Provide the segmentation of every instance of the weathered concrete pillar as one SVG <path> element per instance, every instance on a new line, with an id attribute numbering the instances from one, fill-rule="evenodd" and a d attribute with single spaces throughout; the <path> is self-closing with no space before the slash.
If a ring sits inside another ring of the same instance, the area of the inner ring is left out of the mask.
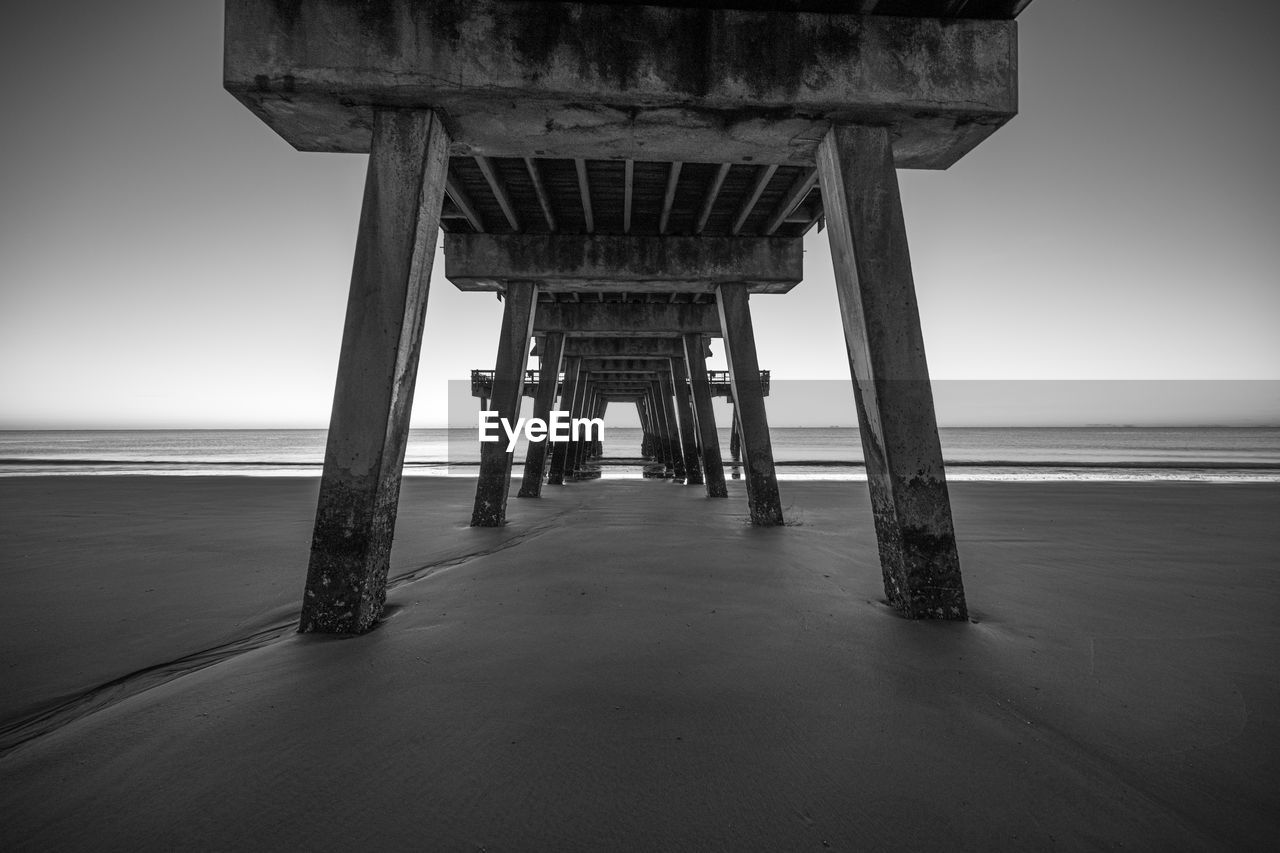
<path id="1" fill-rule="evenodd" d="M 673 478 L 677 481 L 682 483 L 686 481 L 687 473 L 682 445 L 681 430 L 673 400 L 674 394 L 670 372 L 669 370 L 661 373 L 658 380 L 670 436 L 670 451 L 673 467 Z"/>
<path id="2" fill-rule="evenodd" d="M 653 451 L 653 441 L 651 427 L 649 420 L 646 399 L 642 395 L 636 402 L 637 415 L 642 433 L 641 437 L 640 454 L 642 458 L 651 458 Z"/>
<path id="3" fill-rule="evenodd" d="M 300 632 L 361 633 L 371 628 L 382 612 L 417 366 L 447 169 L 449 140 L 438 119 L 431 111 L 376 110 L 334 397 L 299 628 Z"/>
<path id="4" fill-rule="evenodd" d="M 665 415 L 665 408 L 663 403 L 660 383 L 656 379 L 649 382 L 649 394 L 651 402 L 651 407 L 656 426 L 658 461 L 662 463 L 665 469 L 664 476 L 669 477 L 673 475 L 674 465 L 670 435 Z"/>
<path id="5" fill-rule="evenodd" d="M 647 418 L 642 399 L 636 399 L 635 404 L 638 422 L 640 423 L 641 435 L 641 442 L 639 450 L 641 458 L 647 458 L 649 454 L 650 435 L 647 425 Z"/>
<path id="6" fill-rule="evenodd" d="M 681 436 L 681 446 L 686 474 L 686 483 L 693 485 L 700 485 L 704 483 L 697 445 L 697 434 L 693 409 L 691 403 L 684 358 L 669 359 L 677 420 Z"/>
<path id="7" fill-rule="evenodd" d="M 650 382 L 644 396 L 644 402 L 651 430 L 650 442 L 651 456 L 654 462 L 665 465 L 665 454 L 663 449 L 662 430 L 661 421 L 656 408 L 656 396 Z"/>
<path id="8" fill-rule="evenodd" d="M 684 335 L 684 346 L 690 377 L 696 424 L 699 436 L 699 446 L 707 493 L 707 497 L 727 497 L 727 490 L 721 457 L 712 399 L 706 370 L 702 336 L 698 334 Z"/>
<path id="9" fill-rule="evenodd" d="M 886 595 L 894 606 L 911 618 L 964 619 L 967 613 L 901 204 L 889 132 L 881 127 L 837 126 L 828 133 L 818 149 L 819 175 L 875 520 Z"/>
<path id="10" fill-rule="evenodd" d="M 600 459 L 604 457 L 603 432 L 597 438 L 593 440 L 592 451 L 593 458 Z M 601 399 L 599 404 L 597 417 L 603 422 L 607 415 L 609 400 L 605 399 Z"/>
<path id="11" fill-rule="evenodd" d="M 593 439 L 592 444 L 592 458 L 597 459 L 602 458 L 604 454 L 603 433 L 601 430 Z M 608 400 L 603 397 L 599 400 L 596 417 L 603 423 L 607 414 Z"/>
<path id="12" fill-rule="evenodd" d="M 672 426 L 668 420 L 666 407 L 663 397 L 661 381 L 652 380 L 650 393 L 654 412 L 658 427 L 659 461 L 663 462 L 665 479 L 674 477 L 675 466 L 675 460 L 674 456 L 675 444 L 672 438 Z"/>
<path id="13" fill-rule="evenodd" d="M 491 410 L 497 413 L 499 419 L 514 424 L 519 416 L 523 393 L 526 366 L 537 294 L 536 284 L 532 282 L 508 282 L 497 357 L 495 367 Z M 506 523 L 505 513 L 510 486 L 512 459 L 513 454 L 506 449 L 507 441 L 504 433 L 500 433 L 498 441 L 481 443 L 479 476 L 471 526 L 500 526 Z"/>
<path id="14" fill-rule="evenodd" d="M 591 391 L 591 379 L 589 371 L 580 368 L 574 402 L 571 412 L 571 419 L 583 418 Z M 566 451 L 566 457 L 564 475 L 566 479 L 574 479 L 578 472 L 580 461 L 580 442 L 573 438 L 574 433 L 570 431 L 570 441 L 565 443 Z"/>
<path id="15" fill-rule="evenodd" d="M 717 285 L 717 301 L 730 376 L 731 386 L 746 456 L 746 481 L 750 516 L 753 524 L 765 526 L 784 523 L 773 458 L 748 301 L 747 286 L 740 284 Z"/>
<path id="16" fill-rule="evenodd" d="M 564 358 L 564 381 L 558 410 L 572 412 L 580 388 L 581 358 L 576 356 Z M 568 446 L 566 442 L 554 442 L 551 449 L 552 458 L 547 480 L 547 485 L 564 485 Z"/>
<path id="17" fill-rule="evenodd" d="M 539 383 L 532 416 L 547 421 L 554 402 L 559 380 L 560 367 L 563 355 L 565 337 L 563 333 L 553 332 L 546 335 L 542 344 L 539 364 L 540 370 Z M 524 473 L 518 497 L 540 497 L 549 441 L 529 442 Z"/>
<path id="18" fill-rule="evenodd" d="M 741 460 L 741 434 L 737 414 L 737 405 L 731 401 L 731 419 L 730 452 L 731 458 L 735 463 Z"/>
<path id="19" fill-rule="evenodd" d="M 644 456 L 656 462 L 661 462 L 663 458 L 661 448 L 658 424 L 654 412 L 651 391 L 646 391 L 642 398 L 641 406 L 644 412 L 645 422 L 645 447 Z"/>
<path id="20" fill-rule="evenodd" d="M 571 443 L 571 452 L 573 456 L 572 468 L 575 478 L 583 472 L 587 461 L 590 457 L 591 442 L 584 431 L 581 436 Z M 597 402 L 597 396 L 596 383 L 589 378 L 586 387 L 586 391 L 581 414 L 574 417 L 586 419 L 593 417 Z M 573 434 L 578 435 L 576 429 Z"/>

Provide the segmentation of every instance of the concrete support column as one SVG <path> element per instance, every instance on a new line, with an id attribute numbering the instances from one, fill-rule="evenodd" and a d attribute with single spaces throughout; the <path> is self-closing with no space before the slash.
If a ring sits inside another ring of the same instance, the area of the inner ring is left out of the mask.
<path id="1" fill-rule="evenodd" d="M 533 417 L 548 421 L 558 387 L 560 367 L 563 354 L 565 337 L 563 333 L 553 332 L 546 335 L 541 346 L 539 383 L 534 405 Z M 524 473 L 518 497 L 540 497 L 549 441 L 545 440 L 537 442 L 529 441 Z"/>
<path id="2" fill-rule="evenodd" d="M 674 395 L 670 371 L 661 372 L 659 379 L 664 409 L 670 437 L 670 451 L 673 467 L 673 476 L 675 480 L 682 483 L 686 480 L 687 472 L 682 444 L 681 424 L 679 423 L 673 399 Z"/>
<path id="3" fill-rule="evenodd" d="M 604 446 L 602 438 L 603 433 L 593 441 L 593 456 L 599 460 L 604 457 Z M 597 418 L 601 418 L 602 424 L 607 416 L 609 400 L 605 399 L 601 399 L 599 406 Z"/>
<path id="4" fill-rule="evenodd" d="M 665 465 L 666 459 L 663 445 L 662 426 L 660 418 L 657 411 L 656 404 L 657 395 L 653 388 L 653 384 L 651 381 L 645 396 L 645 404 L 651 426 L 651 449 L 653 461 Z"/>
<path id="5" fill-rule="evenodd" d="M 651 403 L 656 427 L 658 454 L 658 461 L 663 462 L 666 478 L 674 475 L 674 461 L 670 431 L 666 416 L 665 406 L 663 402 L 661 384 L 658 380 L 654 379 L 649 382 Z"/>
<path id="6" fill-rule="evenodd" d="M 698 431 L 702 465 L 708 497 L 727 497 L 727 490 L 721 457 L 712 399 L 706 370 L 702 336 L 698 334 L 684 335 L 684 347 L 690 376 L 696 423 Z"/>
<path id="7" fill-rule="evenodd" d="M 584 431 L 581 437 L 573 443 L 572 448 L 574 456 L 573 469 L 575 476 L 582 473 L 587 462 L 591 458 L 592 443 Z M 593 418 L 598 404 L 597 393 L 594 381 L 589 381 L 580 418 L 586 419 Z"/>
<path id="8" fill-rule="evenodd" d="M 513 424 L 519 418 L 538 287 L 532 282 L 508 281 L 499 344 L 495 367 L 491 405 L 499 418 Z M 510 486 L 513 453 L 506 450 L 506 437 L 504 432 L 497 441 L 481 443 L 479 476 L 471 526 L 503 526 L 506 522 L 505 514 Z"/>
<path id="9" fill-rule="evenodd" d="M 597 459 L 603 458 L 604 453 L 604 447 L 602 437 L 604 432 L 600 431 L 592 441 L 592 458 Z M 606 416 L 608 405 L 608 400 L 602 397 L 598 400 L 597 413 L 593 416 L 598 419 L 603 423 Z"/>
<path id="10" fill-rule="evenodd" d="M 730 376 L 731 386 L 746 456 L 746 480 L 750 516 L 753 524 L 765 526 L 781 524 L 783 519 L 752 326 L 748 303 L 747 286 L 740 284 L 717 285 L 717 301 Z"/>
<path id="11" fill-rule="evenodd" d="M 901 204 L 889 131 L 882 127 L 836 126 L 819 145 L 818 169 L 869 483 L 886 594 L 892 604 L 910 618 L 965 619 L 967 613 Z"/>
<path id="12" fill-rule="evenodd" d="M 571 419 L 577 419 L 583 417 L 591 391 L 590 373 L 580 368 L 574 402 L 571 411 Z M 574 439 L 572 430 L 569 441 L 565 443 L 566 451 L 564 475 L 566 479 L 573 480 L 576 476 L 579 468 L 580 458 L 580 442 Z"/>
<path id="13" fill-rule="evenodd" d="M 641 430 L 641 442 L 639 450 L 641 458 L 647 458 L 649 453 L 648 448 L 650 442 L 649 431 L 647 424 L 647 418 L 644 406 L 641 399 L 637 399 L 635 403 L 636 411 Z"/>
<path id="14" fill-rule="evenodd" d="M 684 358 L 670 358 L 671 383 L 674 393 L 676 414 L 681 436 L 681 446 L 686 472 L 686 483 L 693 485 L 700 485 L 704 483 L 697 445 L 697 432 L 695 424 L 695 417 L 690 397 L 690 393 Z"/>
<path id="15" fill-rule="evenodd" d="M 564 358 L 564 372 L 565 376 L 559 406 L 560 411 L 572 411 L 580 388 L 581 358 L 575 356 Z M 566 442 L 554 442 L 551 450 L 552 458 L 547 481 L 547 485 L 564 485 L 568 446 Z"/>
<path id="16" fill-rule="evenodd" d="M 651 458 L 652 454 L 652 434 L 648 416 L 647 403 L 642 395 L 635 403 L 642 434 L 640 448 L 640 456 L 643 458 Z"/>
<path id="17" fill-rule="evenodd" d="M 334 397 L 299 628 L 300 632 L 359 633 L 369 630 L 382 613 L 423 326 L 446 177 L 449 139 L 438 118 L 430 111 L 377 110 L 375 116 Z"/>
<path id="18" fill-rule="evenodd" d="M 662 455 L 660 443 L 659 427 L 654 414 L 652 399 L 652 392 L 648 391 L 643 395 L 641 404 L 645 420 L 645 448 L 644 453 L 645 457 L 657 462 L 662 462 Z"/>

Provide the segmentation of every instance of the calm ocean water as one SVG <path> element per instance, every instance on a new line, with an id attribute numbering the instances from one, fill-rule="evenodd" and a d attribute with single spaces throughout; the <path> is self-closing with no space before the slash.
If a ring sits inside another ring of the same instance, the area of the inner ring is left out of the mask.
<path id="1" fill-rule="evenodd" d="M 1000 428 L 942 429 L 940 433 L 950 480 L 1280 482 L 1280 429 L 1270 428 Z M 162 430 L 153 431 L 0 431 L 0 476 L 88 474 L 314 476 L 320 474 L 325 442 L 324 430 Z M 856 428 L 782 429 L 770 433 L 780 479 L 865 479 Z M 474 429 L 412 429 L 406 459 L 407 476 L 476 476 L 479 452 Z M 605 455 L 623 461 L 604 470 L 606 478 L 639 478 L 642 469 L 638 459 L 640 430 L 613 427 L 605 432 Z M 721 448 L 728 464 L 729 432 L 721 430 Z M 516 447 L 517 460 L 524 460 L 524 443 Z"/>

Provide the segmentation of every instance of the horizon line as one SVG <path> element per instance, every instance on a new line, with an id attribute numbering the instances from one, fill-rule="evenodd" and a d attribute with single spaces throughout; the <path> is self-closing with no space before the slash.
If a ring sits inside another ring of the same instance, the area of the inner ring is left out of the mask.
<path id="1" fill-rule="evenodd" d="M 1280 429 L 1280 422 L 1246 423 L 1136 423 L 1132 422 L 1120 423 L 1098 422 L 1094 423 L 982 424 L 939 424 L 938 429 Z M 0 425 L 0 432 L 108 432 L 187 431 L 194 432 L 235 431 L 327 431 L 329 426 L 268 426 L 264 425 L 232 426 L 14 426 Z M 847 424 L 803 425 L 771 424 L 769 429 L 857 429 L 859 424 Z M 459 426 L 435 425 L 411 425 L 410 430 L 421 429 L 443 430 L 454 429 L 475 429 L 474 425 Z M 641 429 L 637 426 L 614 426 L 618 429 Z"/>

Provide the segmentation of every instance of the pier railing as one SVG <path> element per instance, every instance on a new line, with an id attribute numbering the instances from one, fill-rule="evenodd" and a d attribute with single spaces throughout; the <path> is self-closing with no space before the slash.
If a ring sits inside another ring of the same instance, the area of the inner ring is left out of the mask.
<path id="1" fill-rule="evenodd" d="M 471 395 L 488 400 L 492 397 L 494 370 L 471 370 Z M 731 383 L 728 371 L 710 370 L 706 372 L 712 396 L 732 397 Z M 523 395 L 531 397 L 535 395 L 540 378 L 540 370 L 530 369 L 525 371 Z M 770 370 L 760 370 L 760 379 L 763 396 L 768 396 L 770 391 Z M 564 377 L 562 373 L 558 378 L 558 382 L 562 382 Z"/>

